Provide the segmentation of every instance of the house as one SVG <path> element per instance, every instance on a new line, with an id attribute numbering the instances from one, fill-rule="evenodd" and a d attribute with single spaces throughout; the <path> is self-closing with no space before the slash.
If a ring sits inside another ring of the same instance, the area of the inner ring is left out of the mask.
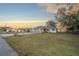
<path id="1" fill-rule="evenodd" d="M 25 28 L 19 28 L 17 29 L 13 29 L 12 31 L 20 33 L 30 32 L 31 29 Z"/>
<path id="2" fill-rule="evenodd" d="M 19 28 L 17 29 L 13 29 L 14 32 L 19 32 L 17 33 L 24 32 L 24 29 Z"/>
<path id="3" fill-rule="evenodd" d="M 37 26 L 39 27 L 32 28 L 31 31 L 33 33 L 41 33 L 45 30 L 43 30 L 43 26 Z"/>
<path id="4" fill-rule="evenodd" d="M 12 28 L 8 27 L 2 27 L 1 30 L 3 33 L 7 33 L 12 31 Z"/>
<path id="5" fill-rule="evenodd" d="M 45 28 L 47 31 L 48 32 L 52 33 L 56 33 L 56 28 L 54 27 L 49 26 L 45 26 Z"/>
<path id="6" fill-rule="evenodd" d="M 45 32 L 56 33 L 56 28 L 48 26 L 39 26 L 37 27 L 36 27 L 32 29 L 31 28 L 31 32 L 36 33 L 41 33 L 47 31 Z"/>

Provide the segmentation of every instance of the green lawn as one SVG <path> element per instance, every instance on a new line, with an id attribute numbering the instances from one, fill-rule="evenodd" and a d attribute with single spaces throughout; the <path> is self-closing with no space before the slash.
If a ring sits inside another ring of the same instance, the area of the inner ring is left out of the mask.
<path id="1" fill-rule="evenodd" d="M 7 37 L 5 38 L 8 43 L 16 50 L 19 55 L 26 56 L 56 56 L 54 55 L 59 56 L 69 56 L 74 55 L 72 56 L 78 55 L 79 57 L 79 36 L 77 35 L 70 34 L 64 33 L 57 33 L 53 34 L 51 33 L 42 33 L 40 34 L 32 34 L 21 36 L 15 36 Z"/>

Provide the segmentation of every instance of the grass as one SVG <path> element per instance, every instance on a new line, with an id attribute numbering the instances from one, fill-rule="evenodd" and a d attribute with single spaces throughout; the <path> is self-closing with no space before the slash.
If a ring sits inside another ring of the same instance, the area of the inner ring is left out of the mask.
<path id="1" fill-rule="evenodd" d="M 50 33 L 43 33 L 39 34 L 30 34 L 22 36 L 15 36 L 7 37 L 5 38 L 8 43 L 16 50 L 19 55 L 26 56 L 79 56 L 79 36 L 77 35 L 70 34 L 66 33 L 56 33 L 54 34 Z"/>

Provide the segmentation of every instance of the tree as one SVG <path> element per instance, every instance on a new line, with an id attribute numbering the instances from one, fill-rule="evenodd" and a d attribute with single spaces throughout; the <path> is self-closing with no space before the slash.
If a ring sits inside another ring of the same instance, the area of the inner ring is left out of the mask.
<path id="1" fill-rule="evenodd" d="M 78 9 L 73 9 L 77 6 L 75 5 L 67 5 L 67 7 L 61 8 L 58 9 L 57 16 L 57 21 L 61 23 L 62 28 L 66 26 L 67 26 L 67 30 L 76 31 L 74 30 L 79 30 L 79 9 L 77 8 Z"/>
<path id="2" fill-rule="evenodd" d="M 48 25 L 46 26 L 54 27 L 55 29 L 56 25 L 55 22 L 51 20 L 46 23 Z"/>

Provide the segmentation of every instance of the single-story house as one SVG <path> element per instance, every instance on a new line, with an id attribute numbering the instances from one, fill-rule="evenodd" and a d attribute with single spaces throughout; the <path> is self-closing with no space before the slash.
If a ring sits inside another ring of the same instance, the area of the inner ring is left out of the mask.
<path id="1" fill-rule="evenodd" d="M 33 33 L 41 33 L 45 30 L 43 30 L 43 26 L 37 26 L 39 27 L 32 28 L 31 31 Z"/>
<path id="2" fill-rule="evenodd" d="M 12 31 L 12 28 L 8 27 L 2 27 L 1 29 L 2 33 L 7 33 Z"/>
<path id="3" fill-rule="evenodd" d="M 37 26 L 39 27 L 34 27 L 36 28 L 31 29 L 31 32 L 37 33 L 41 33 L 45 31 L 47 32 L 56 33 L 56 28 L 55 27 L 43 26 Z"/>
<path id="4" fill-rule="evenodd" d="M 47 32 L 54 33 L 56 33 L 56 28 L 54 27 L 48 26 L 44 27 L 47 29 Z"/>
<path id="5" fill-rule="evenodd" d="M 19 28 L 17 29 L 13 29 L 12 31 L 20 33 L 21 31 L 21 33 L 26 32 L 31 32 L 31 27 L 30 29 L 28 28 Z"/>

